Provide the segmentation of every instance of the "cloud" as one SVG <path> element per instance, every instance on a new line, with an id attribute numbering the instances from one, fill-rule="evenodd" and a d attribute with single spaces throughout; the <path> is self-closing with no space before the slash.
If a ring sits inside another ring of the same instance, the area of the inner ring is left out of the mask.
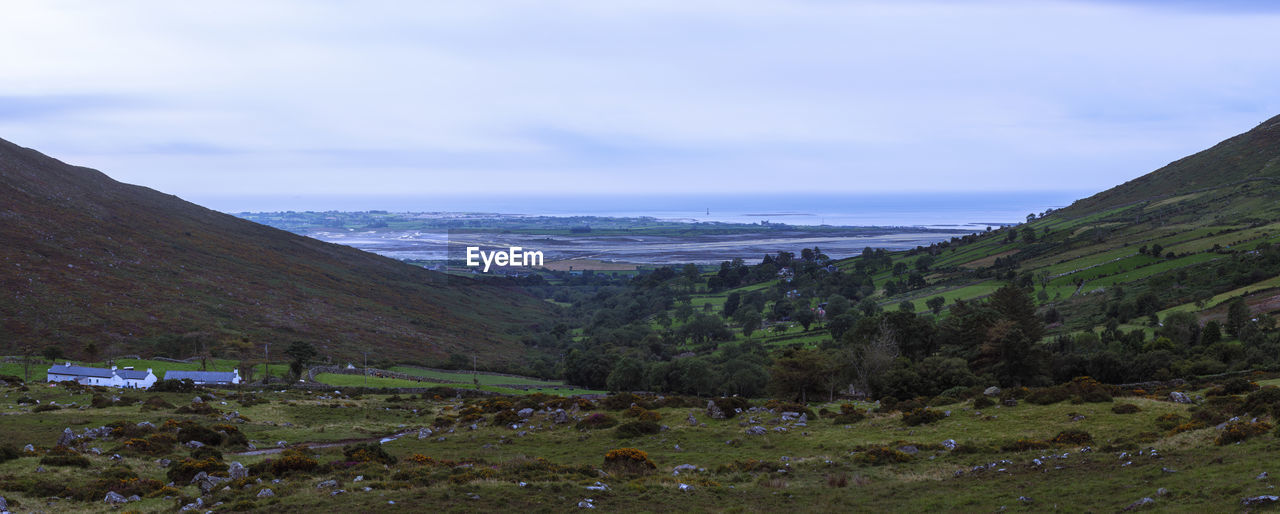
<path id="1" fill-rule="evenodd" d="M 1246 129 L 1280 111 L 1280 65 L 1265 49 L 1280 47 L 1279 13 L 1238 1 L 1211 7 L 1136 1 L 1110 2 L 828 2 L 824 1 L 445 3 L 228 2 L 217 10 L 177 3 L 19 5 L 0 21 L 0 46 L 42 50 L 11 54 L 0 72 L 0 136 L 129 181 L 176 193 L 475 193 L 762 192 L 803 191 L 1101 189 L 1131 178 Z"/>

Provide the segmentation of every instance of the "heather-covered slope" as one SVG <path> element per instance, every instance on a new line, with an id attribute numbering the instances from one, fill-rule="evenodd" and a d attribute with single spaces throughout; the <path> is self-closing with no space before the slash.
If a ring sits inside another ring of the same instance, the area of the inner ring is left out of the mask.
<path id="1" fill-rule="evenodd" d="M 203 347 L 216 354 L 260 356 L 264 342 L 281 349 L 296 339 L 313 343 L 325 355 L 348 359 L 368 350 L 372 358 L 434 360 L 453 352 L 472 353 L 493 364 L 517 362 L 525 351 L 518 338 L 547 319 L 549 305 L 516 291 L 448 277 L 375 255 L 299 236 L 222 214 L 147 188 L 120 183 L 95 170 L 67 165 L 33 150 L 0 141 L 0 351 L 11 354 L 26 346 L 62 345 L 71 356 L 84 356 L 83 346 L 93 341 L 104 357 L 126 353 L 188 356 Z"/>

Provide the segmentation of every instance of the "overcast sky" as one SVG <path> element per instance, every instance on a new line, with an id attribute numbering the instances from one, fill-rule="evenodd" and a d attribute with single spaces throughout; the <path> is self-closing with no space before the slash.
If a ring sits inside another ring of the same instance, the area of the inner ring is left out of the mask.
<path id="1" fill-rule="evenodd" d="M 137 184 L 196 200 L 236 195 L 633 193 L 1098 190 L 1126 181 L 1280 114 L 1280 11 L 1243 2 L 929 2 L 757 1 L 307 2 L 7 2 L 0 32 L 0 137 Z"/>

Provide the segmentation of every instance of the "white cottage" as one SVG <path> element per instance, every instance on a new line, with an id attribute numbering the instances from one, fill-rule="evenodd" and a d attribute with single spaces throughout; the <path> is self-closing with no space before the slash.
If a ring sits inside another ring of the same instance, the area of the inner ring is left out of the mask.
<path id="1" fill-rule="evenodd" d="M 190 379 L 195 385 L 231 385 L 238 384 L 242 381 L 237 369 L 229 372 L 187 371 L 170 370 L 165 373 L 165 380 L 177 380 Z"/>
<path id="2" fill-rule="evenodd" d="M 150 388 L 158 379 L 149 367 L 145 372 L 135 370 L 131 367 L 119 368 L 113 365 L 110 369 L 78 366 L 74 366 L 67 362 L 62 365 L 54 365 L 49 368 L 47 375 L 47 382 L 72 381 L 85 385 L 146 389 Z"/>

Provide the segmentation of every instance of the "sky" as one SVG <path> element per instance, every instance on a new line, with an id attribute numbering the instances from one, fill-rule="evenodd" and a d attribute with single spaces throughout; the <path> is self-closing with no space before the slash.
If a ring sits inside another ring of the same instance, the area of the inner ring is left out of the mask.
<path id="1" fill-rule="evenodd" d="M 218 208 L 232 199 L 259 198 L 258 209 L 271 211 L 270 198 L 398 195 L 449 196 L 487 195 L 770 194 L 980 191 L 1098 191 L 1133 178 L 1280 115 L 1280 9 L 1253 2 L 787 1 L 335 2 L 305 1 L 148 2 L 38 1 L 7 3 L 0 33 L 0 137 L 106 174 Z"/>

